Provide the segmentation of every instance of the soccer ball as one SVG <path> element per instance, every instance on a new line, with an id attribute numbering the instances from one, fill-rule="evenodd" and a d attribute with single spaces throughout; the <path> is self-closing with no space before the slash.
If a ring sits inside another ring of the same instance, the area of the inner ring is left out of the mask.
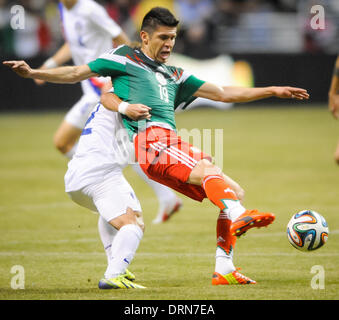
<path id="1" fill-rule="evenodd" d="M 293 215 L 289 222 L 287 226 L 287 235 L 288 239 L 292 246 L 302 251 L 308 251 L 315 250 L 323 246 L 326 242 L 328 238 L 329 231 L 327 223 L 323 216 L 316 212 L 312 210 L 303 210 Z"/>

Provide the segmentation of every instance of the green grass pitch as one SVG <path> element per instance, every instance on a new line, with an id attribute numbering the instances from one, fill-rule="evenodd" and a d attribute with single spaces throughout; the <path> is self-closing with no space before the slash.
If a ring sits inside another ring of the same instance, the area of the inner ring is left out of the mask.
<path id="1" fill-rule="evenodd" d="M 223 145 L 213 146 L 223 149 L 223 171 L 240 183 L 246 192 L 244 205 L 248 208 L 271 211 L 276 214 L 276 222 L 267 228 L 251 230 L 237 242 L 234 258 L 235 264 L 246 275 L 256 280 L 258 284 L 250 286 L 211 286 L 211 277 L 214 270 L 216 208 L 207 200 L 200 204 L 184 197 L 184 207 L 173 219 L 163 225 L 152 225 L 151 221 L 155 216 L 158 204 L 153 192 L 129 167 L 124 172 L 141 201 L 146 227 L 145 235 L 130 268 L 136 274 L 138 282 L 146 286 L 147 290 L 114 290 L 100 291 L 97 287 L 98 280 L 102 277 L 106 266 L 106 259 L 97 230 L 97 216 L 89 211 L 74 204 L 64 192 L 63 177 L 68 163 L 52 146 L 52 136 L 63 117 L 63 113 L 19 114 L 0 114 L 0 300 L 15 299 L 66 299 L 159 300 L 298 299 L 339 299 L 339 167 L 334 163 L 333 155 L 339 136 L 339 123 L 333 120 L 326 106 L 308 107 L 297 104 L 293 107 L 258 108 L 250 105 L 225 111 L 210 109 L 199 109 L 177 114 L 177 128 L 223 129 Z M 329 225 L 330 233 L 328 243 L 318 251 L 307 253 L 299 252 L 288 243 L 286 235 L 286 225 L 293 213 L 303 209 L 313 209 L 324 215 Z M 11 280 L 16 275 L 10 272 L 15 265 L 23 266 L 25 273 L 25 289 L 15 289 L 11 288 Z M 315 275 L 310 271 L 315 264 L 324 268 L 324 289 L 313 289 L 310 283 Z"/>

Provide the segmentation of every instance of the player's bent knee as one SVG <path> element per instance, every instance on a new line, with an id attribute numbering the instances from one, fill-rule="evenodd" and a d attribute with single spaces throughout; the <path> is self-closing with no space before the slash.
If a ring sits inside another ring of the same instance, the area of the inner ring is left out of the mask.
<path id="1" fill-rule="evenodd" d="M 234 191 L 236 193 L 237 197 L 240 201 L 244 200 L 245 194 L 244 188 L 243 190 L 242 188 L 238 183 L 231 181 L 234 183 L 229 182 L 226 178 L 225 182 L 230 185 L 230 186 Z"/>
<path id="2" fill-rule="evenodd" d="M 55 133 L 53 140 L 54 145 L 56 149 L 60 151 L 61 153 L 66 154 L 71 148 L 67 143 L 56 134 Z"/>
<path id="3" fill-rule="evenodd" d="M 122 227 L 129 224 L 135 224 L 139 226 L 143 232 L 145 228 L 142 216 L 140 212 L 135 211 L 131 210 L 133 209 L 127 208 L 126 213 L 123 214 L 109 221 L 110 224 L 115 228 L 119 230 Z"/>
<path id="4" fill-rule="evenodd" d="M 238 183 L 224 173 L 222 174 L 224 179 L 225 183 L 230 186 L 232 190 L 236 193 L 237 197 L 240 201 L 244 200 L 245 192 L 239 184 L 240 183 Z"/>
<path id="5" fill-rule="evenodd" d="M 213 175 L 218 175 L 222 174 L 222 171 L 216 166 L 206 159 L 201 159 L 193 169 L 189 177 L 189 178 L 188 182 L 193 184 L 200 185 L 201 185 L 203 180 L 206 176 Z"/>

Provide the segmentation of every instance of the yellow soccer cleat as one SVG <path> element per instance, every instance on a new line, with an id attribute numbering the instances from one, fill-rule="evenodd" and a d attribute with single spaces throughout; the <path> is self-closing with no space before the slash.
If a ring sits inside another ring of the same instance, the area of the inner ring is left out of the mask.
<path id="1" fill-rule="evenodd" d="M 125 274 L 114 278 L 110 278 L 108 279 L 104 278 L 100 280 L 98 285 L 99 289 L 143 289 L 147 288 L 143 286 L 135 283 L 130 280 L 126 279 Z"/>
<path id="2" fill-rule="evenodd" d="M 134 274 L 127 269 L 126 268 L 125 273 L 123 276 L 127 279 L 131 281 L 134 281 L 136 278 Z"/>

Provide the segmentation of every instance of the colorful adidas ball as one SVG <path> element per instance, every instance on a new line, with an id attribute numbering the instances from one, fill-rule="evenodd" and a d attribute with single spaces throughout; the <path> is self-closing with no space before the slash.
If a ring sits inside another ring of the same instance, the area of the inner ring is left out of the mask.
<path id="1" fill-rule="evenodd" d="M 315 250 L 323 246 L 326 242 L 328 240 L 329 230 L 327 223 L 323 216 L 316 212 L 312 210 L 303 210 L 293 215 L 289 222 L 287 226 L 287 235 L 288 239 L 292 246 L 302 251 L 310 251 Z"/>

